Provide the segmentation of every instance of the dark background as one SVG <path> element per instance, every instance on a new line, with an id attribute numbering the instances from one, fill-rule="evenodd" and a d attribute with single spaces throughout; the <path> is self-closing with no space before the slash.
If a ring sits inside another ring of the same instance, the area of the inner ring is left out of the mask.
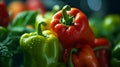
<path id="1" fill-rule="evenodd" d="M 81 9 L 88 17 L 95 14 L 100 15 L 98 16 L 102 17 L 108 14 L 114 14 L 112 13 L 117 14 L 115 13 L 119 14 L 118 13 L 120 14 L 120 0 L 47 0 L 41 0 L 43 4 L 47 10 L 51 10 L 53 6 L 57 4 L 58 5 L 61 7 L 62 7 L 67 4 L 71 6 L 71 7 L 75 7 Z M 96 8 L 98 5 L 96 2 L 100 3 L 98 2 L 100 1 L 101 3 L 101 8 L 99 10 L 95 11 L 90 8 L 88 4 L 88 1 L 94 4 L 91 5 L 94 5 Z M 6 0 L 5 1 L 8 5 L 11 1 L 15 1 L 13 0 Z M 27 0 L 20 0 L 24 2 Z M 93 3 L 94 2 L 96 3 Z"/>

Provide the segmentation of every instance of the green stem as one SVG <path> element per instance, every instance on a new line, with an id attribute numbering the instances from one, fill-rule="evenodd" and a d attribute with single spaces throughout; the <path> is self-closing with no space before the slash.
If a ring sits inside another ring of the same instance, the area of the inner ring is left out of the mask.
<path id="1" fill-rule="evenodd" d="M 69 21 L 69 14 L 68 16 L 66 11 L 69 10 L 70 10 L 70 6 L 67 5 L 63 7 L 62 12 L 63 17 L 66 22 Z"/>
<path id="2" fill-rule="evenodd" d="M 109 50 L 109 47 L 104 46 L 101 46 L 93 48 L 93 51 L 96 51 L 102 49 Z"/>
<path id="3" fill-rule="evenodd" d="M 68 67 L 74 67 L 74 64 L 72 62 L 72 55 L 73 53 L 77 53 L 79 51 L 77 49 L 73 48 L 72 48 L 69 55 L 68 63 Z"/>
<path id="4" fill-rule="evenodd" d="M 40 22 L 37 27 L 37 33 L 38 35 L 42 35 L 41 24 Z"/>
<path id="5" fill-rule="evenodd" d="M 45 26 L 47 24 L 45 22 L 41 22 L 39 23 L 38 24 L 37 29 L 37 33 L 38 35 L 42 35 L 42 33 L 41 24 Z"/>
<path id="6" fill-rule="evenodd" d="M 63 17 L 61 19 L 61 23 L 65 24 L 67 26 L 71 25 L 72 23 L 73 25 L 73 16 L 68 15 L 66 11 L 70 10 L 72 8 L 68 5 L 67 5 L 63 7 L 62 10 L 62 15 Z"/>

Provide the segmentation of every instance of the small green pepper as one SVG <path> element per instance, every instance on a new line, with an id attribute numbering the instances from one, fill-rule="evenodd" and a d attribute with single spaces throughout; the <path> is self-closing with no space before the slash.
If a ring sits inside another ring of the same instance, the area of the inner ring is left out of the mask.
<path id="1" fill-rule="evenodd" d="M 30 33 L 26 33 L 21 36 L 20 41 L 20 46 L 23 51 L 24 55 L 24 67 L 57 67 L 59 58 L 59 42 L 57 37 L 50 31 L 49 30 L 45 31 L 42 32 L 41 27 L 41 23 L 39 23 L 38 26 L 37 32 Z"/>
<path id="2" fill-rule="evenodd" d="M 120 67 L 120 41 L 113 49 L 111 55 L 111 66 L 114 67 Z"/>
<path id="3" fill-rule="evenodd" d="M 120 29 L 120 14 L 110 14 L 106 16 L 103 21 L 103 28 L 106 29 L 104 30 L 110 34 L 111 32 L 112 34 L 117 32 L 120 31 L 119 27 Z"/>
<path id="4" fill-rule="evenodd" d="M 120 33 L 119 30 L 120 32 L 120 14 L 110 14 L 106 16 L 103 21 L 102 26 L 104 31 L 104 35 L 108 37 L 109 39 L 113 39 L 117 37 L 116 36 Z"/>

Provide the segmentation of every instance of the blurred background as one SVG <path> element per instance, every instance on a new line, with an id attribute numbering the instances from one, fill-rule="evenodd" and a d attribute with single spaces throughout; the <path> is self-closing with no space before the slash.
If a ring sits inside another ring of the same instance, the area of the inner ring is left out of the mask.
<path id="1" fill-rule="evenodd" d="M 39 0 L 43 5 L 43 6 L 46 8 L 44 9 L 51 10 L 54 5 L 60 5 L 58 6 L 62 7 L 67 4 L 71 6 L 71 7 L 75 7 L 80 9 L 86 14 L 88 15 L 86 16 L 90 16 L 94 14 L 97 14 L 102 17 L 107 14 L 114 13 L 120 13 L 120 6 L 119 8 L 120 4 L 120 0 Z M 20 1 L 25 2 L 28 0 L 5 0 L 5 1 L 7 4 L 8 6 L 11 2 L 16 1 Z"/>
<path id="2" fill-rule="evenodd" d="M 25 25 L 26 25 L 25 27 L 23 22 L 25 21 L 26 17 L 22 17 L 22 20 L 20 17 L 16 18 L 15 18 L 17 15 L 20 16 L 17 14 L 27 10 L 38 10 L 40 11 L 39 16 L 40 18 L 42 14 L 44 17 L 41 19 L 47 20 L 46 22 L 50 23 L 51 20 L 53 15 L 65 5 L 71 5 L 69 6 L 78 8 L 86 14 L 84 15 L 87 15 L 90 26 L 94 33 L 96 38 L 100 37 L 104 37 L 108 39 L 114 47 L 119 41 L 120 39 L 120 0 L 0 0 L 0 1 L 4 1 L 8 10 L 9 16 L 10 20 L 6 23 L 9 23 L 5 26 L 3 25 L 7 30 L 7 32 L 0 32 L 1 36 L 0 34 L 0 67 L 23 67 L 23 55 L 19 47 L 19 40 L 22 34 L 26 33 L 27 32 L 35 31 L 35 28 L 33 28 L 35 24 L 36 17 L 32 18 L 33 22 L 32 23 L 34 25 L 29 26 L 31 23 L 31 22 L 26 22 Z M 55 5 L 59 5 L 57 7 L 53 8 Z M 13 55 L 9 57 L 6 56 L 9 55 Z M 3 16 L 1 12 L 1 15 L 3 19 Z M 7 45 L 7 47 L 5 48 L 3 47 Z M 31 15 L 26 15 L 29 16 L 31 17 Z M 1 10 L 3 13 L 5 12 Z M 27 18 L 30 20 L 31 18 Z M 13 51 L 13 53 L 11 52 L 9 51 Z M 1 31 L 3 31 L 6 29 L 2 28 L 5 29 Z M 15 24 L 14 22 L 15 19 Z M 5 37 L 2 36 L 4 35 Z M 5 16 L 4 18 L 6 18 Z M 19 20 L 20 18 L 20 22 Z M 17 22 L 18 20 L 18 24 Z M 0 24 L 2 24 L 1 22 Z M 19 31 L 18 29 L 19 27 Z M 12 35 L 11 33 L 12 31 Z M 7 48 L 7 52 L 6 50 Z M 3 53 L 2 51 L 3 49 Z M 8 46 L 9 45 L 11 46 Z"/>

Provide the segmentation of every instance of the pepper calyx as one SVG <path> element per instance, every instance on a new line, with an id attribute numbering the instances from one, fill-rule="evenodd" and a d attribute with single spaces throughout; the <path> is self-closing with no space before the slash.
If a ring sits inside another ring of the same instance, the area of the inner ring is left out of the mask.
<path id="1" fill-rule="evenodd" d="M 68 5 L 65 5 L 62 9 L 62 19 L 61 17 L 60 22 L 64 24 L 65 26 L 69 27 L 69 26 L 74 24 L 74 17 L 70 15 L 68 15 L 66 11 L 70 10 L 72 8 Z"/>

